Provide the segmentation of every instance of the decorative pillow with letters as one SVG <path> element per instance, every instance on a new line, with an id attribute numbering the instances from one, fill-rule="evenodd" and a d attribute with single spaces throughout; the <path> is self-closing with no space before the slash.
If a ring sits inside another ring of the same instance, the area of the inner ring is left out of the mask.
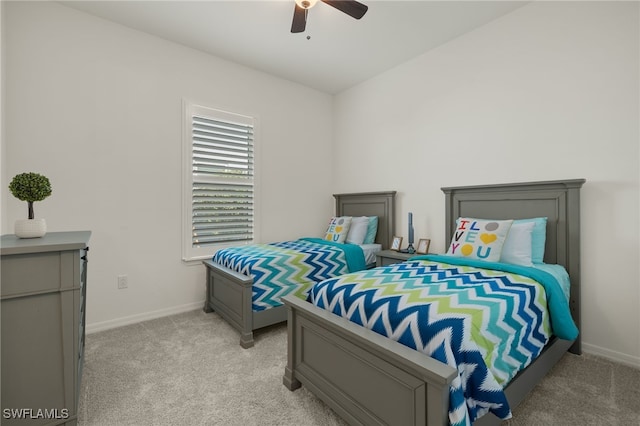
<path id="1" fill-rule="evenodd" d="M 447 254 L 452 256 L 463 257 L 494 262 L 499 262 L 503 246 L 506 238 L 514 220 L 491 220 L 471 218 L 458 218 L 456 222 L 456 227 Z"/>
<path id="2" fill-rule="evenodd" d="M 349 229 L 351 224 L 352 218 L 351 216 L 342 216 L 338 217 L 332 217 L 329 223 L 324 239 L 330 241 L 340 243 L 344 243 L 348 234 Z"/>

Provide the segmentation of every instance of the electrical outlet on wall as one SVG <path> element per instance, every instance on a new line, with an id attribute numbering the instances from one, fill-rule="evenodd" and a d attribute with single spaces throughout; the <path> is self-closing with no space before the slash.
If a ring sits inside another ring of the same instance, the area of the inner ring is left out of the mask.
<path id="1" fill-rule="evenodd" d="M 118 289 L 124 289 L 128 288 L 128 276 L 126 275 L 120 275 L 117 277 Z"/>

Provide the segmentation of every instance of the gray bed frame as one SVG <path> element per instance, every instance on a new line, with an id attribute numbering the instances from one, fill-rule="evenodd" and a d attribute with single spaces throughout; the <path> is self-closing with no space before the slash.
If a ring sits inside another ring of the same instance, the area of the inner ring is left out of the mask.
<path id="1" fill-rule="evenodd" d="M 287 311 L 284 305 L 261 311 L 253 312 L 252 307 L 252 293 L 253 277 L 239 273 L 215 263 L 209 260 L 203 262 L 206 267 L 206 297 L 203 310 L 208 313 L 215 311 L 232 326 L 240 331 L 240 345 L 244 348 L 248 348 L 254 345 L 253 331 L 271 325 L 287 321 Z M 378 216 L 378 229 L 375 242 L 382 245 L 383 250 L 389 247 L 394 235 L 395 211 L 395 191 L 335 194 L 335 211 L 337 216 Z"/>
<path id="2" fill-rule="evenodd" d="M 288 310 L 288 358 L 282 383 L 292 391 L 303 385 L 326 403 L 340 416 L 350 424 L 377 425 L 448 425 L 448 387 L 457 373 L 455 369 L 423 354 L 294 297 L 286 296 L 283 300 Z M 570 274 L 571 284 L 570 308 L 575 322 L 580 329 L 580 189 L 585 179 L 443 188 L 446 214 L 445 233 L 448 248 L 457 218 L 461 216 L 498 219 L 548 217 L 544 262 L 562 264 Z M 536 360 L 513 379 L 505 389 L 511 408 L 515 408 L 566 352 L 581 353 L 581 340 L 565 341 L 554 337 Z M 500 420 L 491 413 L 477 420 L 476 425 L 500 424 Z"/>

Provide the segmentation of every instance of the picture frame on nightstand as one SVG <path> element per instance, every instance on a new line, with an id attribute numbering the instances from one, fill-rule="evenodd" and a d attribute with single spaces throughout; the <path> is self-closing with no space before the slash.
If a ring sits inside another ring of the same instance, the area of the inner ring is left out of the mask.
<path id="1" fill-rule="evenodd" d="M 428 251 L 430 243 L 430 239 L 420 239 L 417 246 L 416 253 L 419 254 L 428 254 Z"/>
<path id="2" fill-rule="evenodd" d="M 391 245 L 390 250 L 398 251 L 401 249 L 402 241 L 403 237 L 395 236 L 394 235 Z"/>

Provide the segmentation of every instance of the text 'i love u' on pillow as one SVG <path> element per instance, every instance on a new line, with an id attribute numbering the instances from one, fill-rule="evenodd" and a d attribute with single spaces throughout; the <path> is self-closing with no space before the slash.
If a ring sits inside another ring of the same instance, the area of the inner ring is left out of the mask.
<path id="1" fill-rule="evenodd" d="M 351 216 L 343 216 L 339 217 L 332 217 L 325 235 L 325 240 L 331 241 L 339 243 L 344 243 L 348 234 L 349 229 L 351 224 L 352 218 Z"/>
<path id="2" fill-rule="evenodd" d="M 450 246 L 447 253 L 449 255 L 488 261 L 495 262 L 499 262 L 504 242 L 514 220 L 490 220 L 470 218 L 458 218 L 456 222 L 456 228 L 453 234 Z"/>

